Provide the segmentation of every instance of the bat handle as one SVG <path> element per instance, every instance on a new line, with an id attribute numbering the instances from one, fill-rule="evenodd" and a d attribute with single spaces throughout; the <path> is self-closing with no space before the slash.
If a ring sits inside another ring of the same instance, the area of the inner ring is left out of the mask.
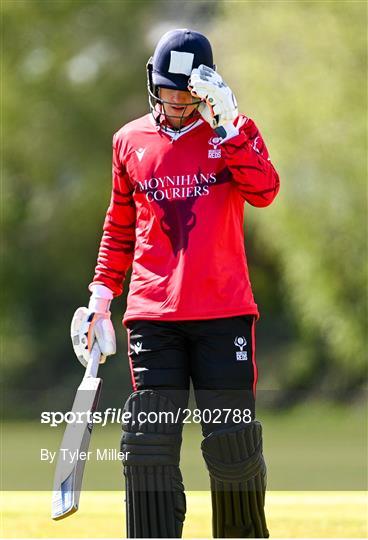
<path id="1" fill-rule="evenodd" d="M 90 358 L 87 365 L 86 370 L 84 377 L 96 377 L 98 372 L 99 365 L 101 356 L 101 352 L 99 347 L 97 341 L 95 341 L 90 354 Z"/>

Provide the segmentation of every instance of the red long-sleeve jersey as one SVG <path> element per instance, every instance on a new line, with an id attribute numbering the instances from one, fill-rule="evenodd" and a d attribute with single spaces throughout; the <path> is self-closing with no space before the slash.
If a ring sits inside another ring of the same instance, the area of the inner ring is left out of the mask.
<path id="1" fill-rule="evenodd" d="M 200 119 L 185 132 L 173 136 L 156 126 L 151 115 L 147 114 L 121 128 L 113 137 L 113 180 L 111 200 L 106 216 L 93 283 L 103 284 L 113 291 L 114 296 L 120 295 L 127 270 L 132 263 L 132 273 L 124 322 L 135 319 L 186 320 L 219 318 L 245 314 L 259 314 L 251 289 L 244 246 L 243 223 L 245 202 L 258 207 L 267 206 L 274 200 L 279 188 L 279 177 L 269 159 L 267 149 L 257 128 L 251 119 L 240 114 L 235 122 L 240 133 L 222 144 L 208 123 Z"/>

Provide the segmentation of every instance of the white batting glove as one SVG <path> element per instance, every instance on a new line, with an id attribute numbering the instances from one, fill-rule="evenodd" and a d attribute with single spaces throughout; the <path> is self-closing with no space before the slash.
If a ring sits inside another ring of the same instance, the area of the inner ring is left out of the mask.
<path id="1" fill-rule="evenodd" d="M 204 65 L 201 65 L 197 68 L 193 69 L 188 84 L 188 88 L 193 96 L 198 97 L 203 101 L 198 108 L 201 115 L 211 126 L 222 139 L 222 142 L 238 134 L 238 129 L 232 124 L 238 115 L 237 101 L 233 93 L 223 80 L 221 76 L 212 69 Z"/>
<path id="2" fill-rule="evenodd" d="M 113 295 L 112 291 L 103 285 L 95 284 L 91 285 L 92 293 L 90 299 L 88 308 L 82 306 L 76 310 L 71 323 L 71 338 L 75 354 L 84 367 L 86 367 L 90 356 L 90 352 L 96 339 L 101 352 L 101 358 L 100 363 L 104 363 L 109 355 L 115 354 L 116 350 L 116 341 L 114 329 L 111 320 L 111 313 L 109 310 Z"/>

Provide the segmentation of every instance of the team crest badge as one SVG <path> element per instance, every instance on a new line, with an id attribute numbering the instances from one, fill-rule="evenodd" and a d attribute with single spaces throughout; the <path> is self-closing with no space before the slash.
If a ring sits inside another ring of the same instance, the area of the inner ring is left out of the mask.
<path id="1" fill-rule="evenodd" d="M 209 149 L 208 152 L 208 158 L 214 159 L 219 158 L 221 158 L 221 148 L 219 148 L 220 143 L 222 139 L 219 137 L 214 136 L 207 142 L 214 148 Z"/>
<path id="2" fill-rule="evenodd" d="M 246 347 L 247 343 L 247 342 L 244 336 L 237 336 L 234 341 L 234 345 L 240 349 L 239 351 L 236 351 L 236 360 L 239 361 L 244 361 L 248 360 L 247 351 L 242 350 Z"/>

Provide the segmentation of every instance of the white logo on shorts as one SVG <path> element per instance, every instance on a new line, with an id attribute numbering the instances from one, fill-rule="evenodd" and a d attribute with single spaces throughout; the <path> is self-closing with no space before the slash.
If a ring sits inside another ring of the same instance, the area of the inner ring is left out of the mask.
<path id="1" fill-rule="evenodd" d="M 130 344 L 131 349 L 138 355 L 139 353 L 143 351 L 143 344 L 142 342 L 138 342 L 135 344 Z"/>
<path id="2" fill-rule="evenodd" d="M 236 360 L 239 361 L 245 361 L 248 359 L 247 352 L 242 350 L 247 346 L 247 342 L 244 336 L 237 336 L 234 341 L 234 345 L 238 347 L 239 347 L 240 351 L 236 351 Z"/>

